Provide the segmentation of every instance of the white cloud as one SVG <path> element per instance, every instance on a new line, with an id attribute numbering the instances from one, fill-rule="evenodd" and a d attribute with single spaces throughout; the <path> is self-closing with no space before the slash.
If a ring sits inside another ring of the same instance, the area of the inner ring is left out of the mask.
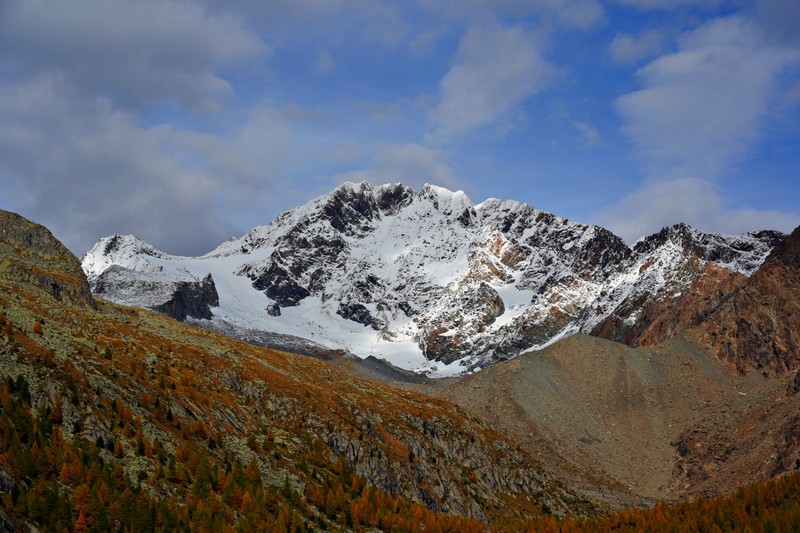
<path id="1" fill-rule="evenodd" d="M 680 178 L 674 180 L 651 182 L 625 197 L 616 204 L 595 214 L 594 220 L 631 243 L 642 237 L 679 222 L 683 222 L 702 230 L 733 234 L 764 229 L 776 229 L 788 232 L 800 224 L 800 216 L 776 211 L 762 211 L 729 205 L 724 196 L 719 193 L 716 185 L 707 180 L 692 178 Z"/>
<path id="2" fill-rule="evenodd" d="M 519 27 L 504 27 L 494 24 L 471 28 L 466 34 L 460 44 L 455 63 L 439 83 L 439 103 L 429 113 L 429 118 L 434 127 L 429 139 L 436 141 L 448 141 L 499 120 L 544 86 L 550 77 L 552 69 L 540 55 L 538 43 L 534 35 Z"/>
<path id="3" fill-rule="evenodd" d="M 275 179 L 291 165 L 296 136 L 292 122 L 287 115 L 291 115 L 292 111 L 282 111 L 264 106 L 256 106 L 248 111 L 246 120 L 231 137 L 224 137 L 216 134 L 191 131 L 175 132 L 174 143 L 186 149 L 193 159 L 206 172 L 214 176 L 221 182 L 221 186 L 233 190 L 237 190 L 245 197 L 256 195 L 260 199 L 266 184 Z"/>
<path id="4" fill-rule="evenodd" d="M 624 33 L 618 33 L 609 46 L 609 50 L 613 60 L 617 63 L 630 63 L 638 61 L 659 52 L 664 47 L 665 36 L 662 31 L 651 29 L 643 32 L 637 35 L 633 35 Z"/>
<path id="5" fill-rule="evenodd" d="M 774 95 L 776 78 L 785 67 L 800 58 L 798 51 L 768 46 L 753 25 L 738 16 L 716 20 L 682 37 L 679 52 L 662 56 L 637 71 L 644 88 L 622 96 L 616 100 L 616 107 L 626 123 L 622 127 L 653 175 L 692 175 L 710 177 L 717 175 L 744 156 L 758 136 L 761 122 L 768 110 L 769 101 Z"/>
<path id="6" fill-rule="evenodd" d="M 91 94 L 111 97 L 117 106 L 134 107 L 167 100 L 198 108 L 215 107 L 215 99 L 232 91 L 230 84 L 215 72 L 221 68 L 266 51 L 266 46 L 255 34 L 245 29 L 240 20 L 228 14 L 207 12 L 200 4 L 170 0 L 141 0 L 134 2 L 123 0 L 76 0 L 68 2 L 47 2 L 43 0 L 11 0 L 0 5 L 0 57 L 13 62 L 21 73 L 35 76 L 44 71 L 56 71 L 69 78 L 82 90 Z"/>
<path id="7" fill-rule="evenodd" d="M 337 117 L 318 109 L 290 105 L 277 108 L 262 104 L 248 109 L 241 124 L 224 135 L 212 132 L 188 131 L 176 132 L 172 138 L 176 154 L 187 154 L 183 163 L 197 168 L 205 174 L 213 176 L 219 187 L 214 199 L 214 206 L 221 215 L 235 221 L 242 230 L 268 223 L 271 216 L 308 200 L 311 194 L 321 193 L 312 182 L 322 173 L 345 164 L 356 164 L 364 149 L 360 144 L 342 136 Z"/>
<path id="8" fill-rule="evenodd" d="M 83 98 L 62 76 L 44 76 L 32 81 L 0 87 L 0 181 L 18 192 L 14 197 L 4 199 L 12 209 L 48 226 L 77 254 L 88 248 L 96 238 L 114 232 L 134 233 L 174 252 L 207 252 L 209 242 L 218 242 L 230 234 L 232 228 L 213 213 L 212 204 L 219 185 L 202 172 L 189 170 L 169 151 L 174 135 L 172 128 L 164 126 L 145 128 L 137 126 L 133 116 L 113 109 L 105 98 Z"/>

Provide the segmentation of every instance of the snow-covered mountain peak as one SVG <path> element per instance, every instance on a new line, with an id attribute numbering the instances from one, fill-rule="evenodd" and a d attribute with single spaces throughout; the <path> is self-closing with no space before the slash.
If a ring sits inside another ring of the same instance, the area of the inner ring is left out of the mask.
<path id="1" fill-rule="evenodd" d="M 133 270 L 146 269 L 149 264 L 148 257 L 166 259 L 170 259 L 170 255 L 160 251 L 134 235 L 125 235 L 115 234 L 99 240 L 92 249 L 88 251 L 82 256 L 81 261 L 84 271 L 89 278 L 98 276 L 114 264 Z"/>
<path id="2" fill-rule="evenodd" d="M 475 209 L 473 204 L 467 195 L 461 190 L 453 192 L 445 188 L 429 184 L 425 184 L 422 188 L 419 194 L 419 198 L 430 202 L 434 209 L 446 216 L 453 216 L 460 220 L 465 224 L 469 222 L 474 222 L 475 216 Z"/>
<path id="3" fill-rule="evenodd" d="M 113 236 L 103 239 L 82 258 L 85 272 L 105 297 L 162 310 L 161 298 L 176 315 L 211 319 L 205 324 L 229 332 L 257 331 L 293 335 L 364 357 L 373 355 L 405 368 L 440 376 L 464 372 L 548 343 L 577 331 L 589 332 L 600 326 L 621 335 L 638 321 L 642 307 L 650 300 L 668 298 L 685 291 L 703 272 L 706 261 L 749 275 L 783 236 L 775 231 L 731 236 L 701 232 L 681 223 L 640 241 L 631 250 L 622 239 L 602 227 L 581 224 L 512 200 L 489 199 L 475 206 L 465 193 L 427 184 L 417 191 L 401 183 L 378 185 L 348 182 L 247 232 L 200 258 L 172 257 L 131 236 Z"/>

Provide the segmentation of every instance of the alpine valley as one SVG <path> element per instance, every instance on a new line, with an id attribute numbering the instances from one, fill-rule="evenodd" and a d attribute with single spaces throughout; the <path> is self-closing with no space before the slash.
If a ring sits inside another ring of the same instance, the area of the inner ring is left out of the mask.
<path id="1" fill-rule="evenodd" d="M 474 206 L 465 194 L 427 185 L 417 192 L 403 185 L 346 184 L 200 257 L 173 257 L 130 235 L 103 238 L 79 260 L 45 228 L 18 215 L 0 212 L 0 531 L 784 531 L 800 521 L 800 227 L 788 235 L 766 229 L 735 237 L 708 233 L 678 223 L 630 246 L 604 228 L 579 224 L 513 201 L 489 200 Z"/>

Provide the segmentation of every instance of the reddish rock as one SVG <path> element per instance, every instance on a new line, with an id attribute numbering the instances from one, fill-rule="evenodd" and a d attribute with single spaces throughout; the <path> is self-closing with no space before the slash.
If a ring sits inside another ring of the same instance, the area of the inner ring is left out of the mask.
<path id="1" fill-rule="evenodd" d="M 712 346 L 719 358 L 741 373 L 756 370 L 781 375 L 800 367 L 800 226 L 793 233 L 777 246 L 763 264 L 744 285 L 699 327 L 707 343 Z"/>

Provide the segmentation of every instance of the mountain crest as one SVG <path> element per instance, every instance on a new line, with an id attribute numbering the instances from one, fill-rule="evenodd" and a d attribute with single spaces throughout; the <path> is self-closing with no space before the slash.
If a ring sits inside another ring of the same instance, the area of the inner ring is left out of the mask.
<path id="1" fill-rule="evenodd" d="M 81 264 L 86 275 L 90 277 L 98 276 L 113 265 L 121 266 L 133 270 L 145 270 L 150 263 L 145 259 L 149 257 L 153 258 L 170 259 L 170 255 L 160 251 L 136 236 L 130 235 L 113 234 L 100 240 L 88 251 L 81 257 Z"/>
<path id="2" fill-rule="evenodd" d="M 359 355 L 384 358 L 401 367 L 438 376 L 462 373 L 549 343 L 576 332 L 592 332 L 631 343 L 662 338 L 649 332 L 650 326 L 669 322 L 661 307 L 643 312 L 649 301 L 672 302 L 681 295 L 691 293 L 699 279 L 723 272 L 752 274 L 782 236 L 769 231 L 735 236 L 706 233 L 681 224 L 666 228 L 631 247 L 605 228 L 577 223 L 517 201 L 491 199 L 474 206 L 466 194 L 427 184 L 418 192 L 400 183 L 375 186 L 365 182 L 340 184 L 335 190 L 278 216 L 273 222 L 225 243 L 203 258 L 171 257 L 132 237 L 113 236 L 100 241 L 84 258 L 85 271 L 106 296 L 128 304 L 145 300 L 131 292 L 135 279 L 164 302 L 148 299 L 148 307 L 158 309 L 173 296 L 177 281 L 193 283 L 209 311 L 200 315 L 209 327 L 237 332 L 237 328 L 293 335 Z M 97 283 L 112 264 L 127 270 L 113 272 L 114 285 Z M 210 290 L 199 290 L 202 279 L 215 282 L 219 305 Z M 168 289 L 154 290 L 160 278 Z"/>

